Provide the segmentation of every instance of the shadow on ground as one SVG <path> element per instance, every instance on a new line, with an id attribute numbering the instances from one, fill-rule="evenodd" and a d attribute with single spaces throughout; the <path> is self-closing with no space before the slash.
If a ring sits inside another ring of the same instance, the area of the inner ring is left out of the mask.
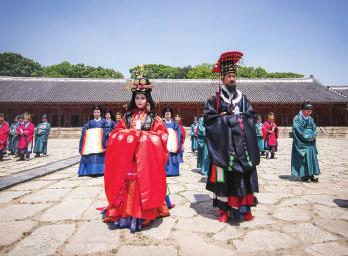
<path id="1" fill-rule="evenodd" d="M 295 176 L 289 175 L 279 175 L 279 178 L 285 180 L 300 182 L 301 180 L 300 178 Z"/>
<path id="2" fill-rule="evenodd" d="M 343 208 L 348 208 L 348 200 L 340 199 L 335 199 L 333 200 L 336 205 Z"/>

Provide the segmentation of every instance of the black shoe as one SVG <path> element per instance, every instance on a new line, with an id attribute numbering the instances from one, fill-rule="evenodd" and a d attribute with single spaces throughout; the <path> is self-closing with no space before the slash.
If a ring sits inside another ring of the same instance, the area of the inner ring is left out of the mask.
<path id="1" fill-rule="evenodd" d="M 271 152 L 271 159 L 274 159 L 275 153 L 273 152 Z"/>
<path id="2" fill-rule="evenodd" d="M 315 178 L 313 175 L 308 178 L 313 182 L 316 183 L 318 182 L 318 178 Z"/>
<path id="3" fill-rule="evenodd" d="M 265 154 L 265 152 L 263 150 L 261 153 L 261 156 L 264 156 Z"/>
<path id="4" fill-rule="evenodd" d="M 309 182 L 309 177 L 307 176 L 303 176 L 302 178 L 301 176 L 301 180 L 304 182 Z"/>
<path id="5" fill-rule="evenodd" d="M 40 157 L 40 154 L 38 153 L 34 156 L 36 157 Z"/>

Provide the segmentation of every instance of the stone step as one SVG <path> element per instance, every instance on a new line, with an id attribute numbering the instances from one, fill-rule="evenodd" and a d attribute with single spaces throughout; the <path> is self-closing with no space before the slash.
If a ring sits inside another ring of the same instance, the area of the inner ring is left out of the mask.
<path id="1" fill-rule="evenodd" d="M 78 127 L 70 128 L 56 127 L 58 128 L 52 128 L 51 131 L 49 138 L 62 139 L 67 138 L 65 139 L 80 138 L 82 128 Z M 318 137 L 337 138 L 348 138 L 348 127 L 318 127 Z M 292 128 L 290 127 L 279 127 L 279 137 L 283 138 L 290 137 L 291 131 L 292 133 Z M 185 127 L 187 138 L 189 138 L 190 129 L 189 127 Z"/>

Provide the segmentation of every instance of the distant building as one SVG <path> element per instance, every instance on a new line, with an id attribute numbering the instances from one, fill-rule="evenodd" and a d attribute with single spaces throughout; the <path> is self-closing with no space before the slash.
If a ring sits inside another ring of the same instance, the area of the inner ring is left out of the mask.
<path id="1" fill-rule="evenodd" d="M 12 121 L 15 115 L 27 111 L 34 114 L 33 120 L 36 124 L 44 113 L 49 113 L 49 120 L 54 127 L 79 127 L 89 118 L 94 104 L 98 104 L 113 111 L 125 112 L 124 105 L 130 101 L 131 93 L 126 88 L 126 79 L 113 80 L 105 79 L 40 78 L 30 78 L 0 77 L 0 112 L 4 112 L 7 120 Z M 307 98 L 315 104 L 313 116 L 318 126 L 348 126 L 348 103 L 347 90 L 324 86 L 312 76 L 308 78 L 280 79 L 238 79 L 237 86 L 251 101 L 256 112 L 264 117 L 269 112 L 274 112 L 278 124 L 282 126 L 291 126 L 294 115 L 298 112 L 303 101 Z M 184 125 L 190 125 L 194 115 L 202 115 L 203 106 L 209 97 L 215 93 L 219 82 L 205 79 L 155 79 L 150 81 L 154 87 L 152 94 L 154 99 L 158 104 L 156 111 L 160 114 L 165 106 L 171 106 L 175 112 L 183 116 Z"/>

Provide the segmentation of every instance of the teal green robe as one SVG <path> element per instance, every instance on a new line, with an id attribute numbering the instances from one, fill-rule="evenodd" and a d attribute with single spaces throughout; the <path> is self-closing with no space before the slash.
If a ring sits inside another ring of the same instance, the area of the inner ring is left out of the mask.
<path id="1" fill-rule="evenodd" d="M 264 152 L 265 151 L 264 146 L 264 140 L 262 134 L 262 123 L 256 123 L 256 129 L 257 141 L 259 149 L 260 152 Z"/>
<path id="2" fill-rule="evenodd" d="M 197 137 L 195 133 L 195 124 L 193 123 L 190 128 L 191 144 L 191 151 L 194 152 L 197 150 Z"/>
<path id="3" fill-rule="evenodd" d="M 318 153 L 316 145 L 317 128 L 312 117 L 305 118 L 300 111 L 293 119 L 293 125 L 292 129 L 293 139 L 292 151 L 291 164 L 291 175 L 302 177 L 306 176 L 319 175 L 320 171 L 317 156 Z"/>
<path id="4" fill-rule="evenodd" d="M 201 169 L 201 173 L 205 175 L 207 175 L 209 168 L 208 145 L 207 147 L 205 128 L 204 125 L 203 117 L 202 116 L 199 120 L 198 125 L 198 150 L 197 163 L 197 167 Z"/>
<path id="5" fill-rule="evenodd" d="M 12 123 L 10 127 L 10 133 L 9 138 L 8 149 L 11 153 L 12 155 L 16 154 L 17 148 L 17 133 L 18 123 L 16 122 L 14 123 Z"/>
<path id="6" fill-rule="evenodd" d="M 35 130 L 35 140 L 34 153 L 42 153 L 47 154 L 47 146 L 48 138 L 50 131 L 50 127 L 51 129 L 50 123 L 45 122 L 45 123 L 39 123 Z"/>

